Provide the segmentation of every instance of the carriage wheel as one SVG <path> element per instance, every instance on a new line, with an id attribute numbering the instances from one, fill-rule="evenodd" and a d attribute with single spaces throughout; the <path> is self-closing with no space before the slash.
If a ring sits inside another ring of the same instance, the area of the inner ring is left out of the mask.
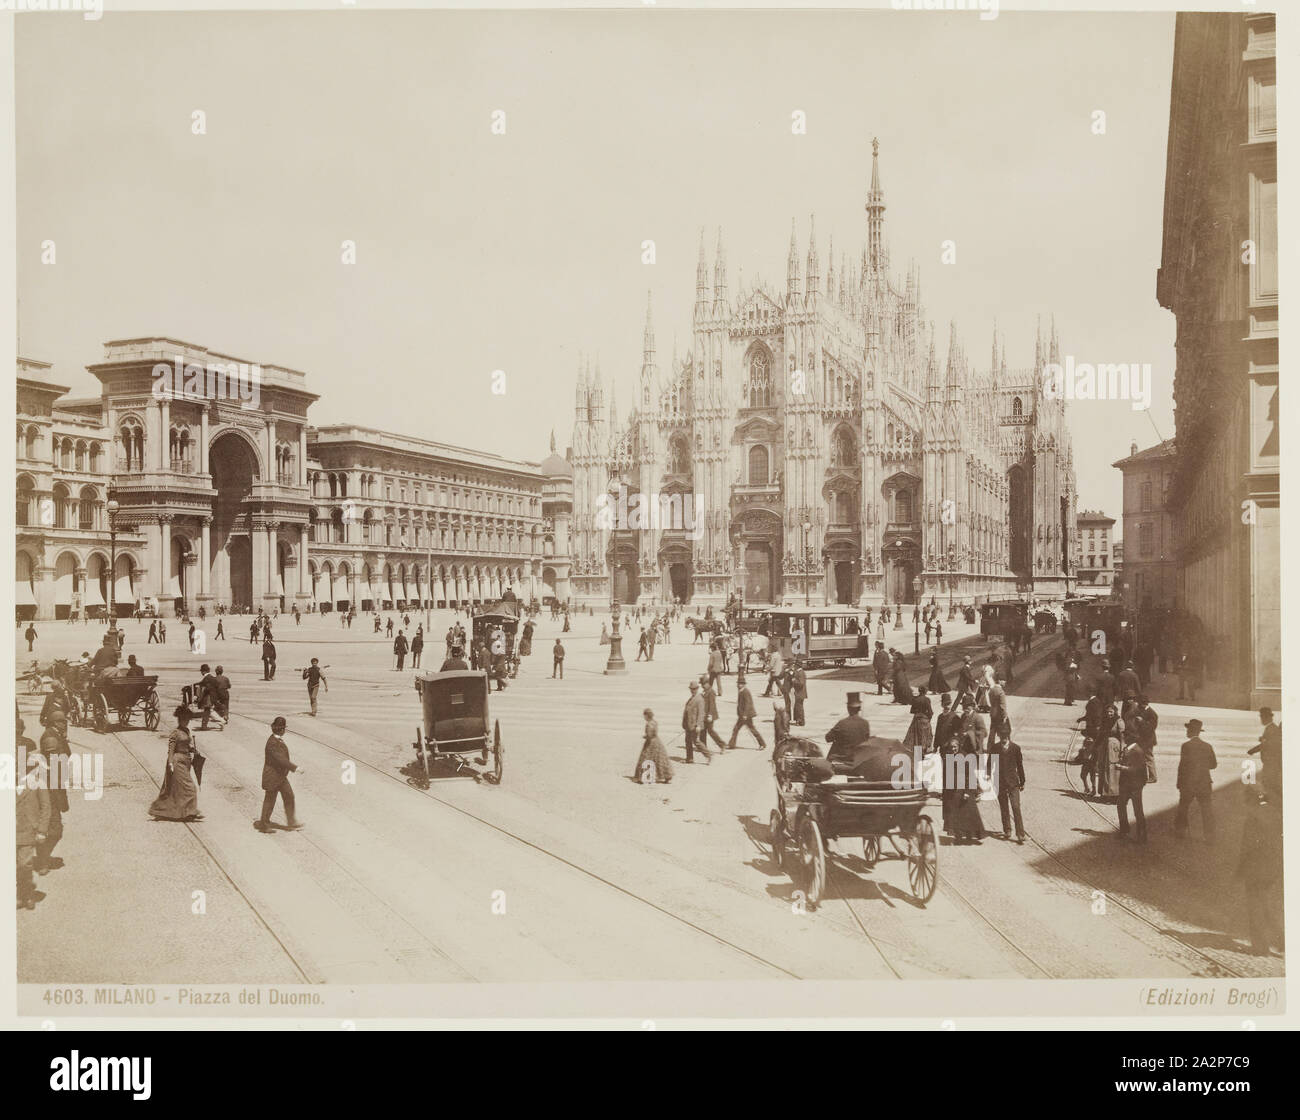
<path id="1" fill-rule="evenodd" d="M 805 820 L 800 833 L 800 856 L 803 874 L 802 881 L 808 909 L 816 909 L 825 891 L 826 873 L 826 855 L 820 830 L 815 820 L 810 817 Z"/>
<path id="2" fill-rule="evenodd" d="M 97 694 L 92 699 L 94 729 L 99 733 L 105 733 L 108 729 L 108 715 L 106 702 L 102 696 Z"/>
<path id="3" fill-rule="evenodd" d="M 493 767 L 492 780 L 494 784 L 501 784 L 503 769 L 503 749 L 500 732 L 499 721 L 494 721 L 493 751 Z"/>
<path id="4" fill-rule="evenodd" d="M 784 864 L 785 846 L 784 830 L 782 824 L 779 809 L 772 809 L 769 820 L 769 840 L 772 851 L 772 859 L 777 868 L 782 869 Z"/>
<path id="5" fill-rule="evenodd" d="M 152 731 L 158 728 L 160 721 L 160 706 L 156 690 L 151 690 L 145 700 L 144 720 L 146 729 Z"/>
<path id="6" fill-rule="evenodd" d="M 909 884 L 915 897 L 924 905 L 934 896 L 938 881 L 937 848 L 932 822 L 927 815 L 922 814 L 918 819 L 915 831 L 909 835 Z"/>
<path id="7" fill-rule="evenodd" d="M 873 865 L 880 859 L 881 853 L 880 836 L 873 834 L 863 837 L 863 858 L 869 864 Z"/>

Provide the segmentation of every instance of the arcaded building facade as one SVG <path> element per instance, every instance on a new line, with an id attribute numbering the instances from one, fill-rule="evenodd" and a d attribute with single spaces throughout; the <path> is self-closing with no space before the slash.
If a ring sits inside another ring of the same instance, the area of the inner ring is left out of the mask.
<path id="1" fill-rule="evenodd" d="M 1055 328 L 1019 348 L 1025 360 L 1013 365 L 1007 342 L 994 328 L 988 365 L 975 361 L 951 328 L 945 341 L 925 318 L 919 272 L 913 265 L 901 278 L 890 267 L 876 145 L 866 207 L 866 239 L 852 265 L 829 241 L 824 258 L 811 222 L 806 253 L 791 230 L 784 291 L 759 283 L 732 291 L 721 233 L 711 267 L 701 238 L 689 354 L 660 368 L 652 313 L 648 307 L 636 399 L 630 411 L 620 412 L 597 367 L 579 369 L 570 460 L 573 472 L 570 581 L 578 602 L 637 601 L 724 603 L 734 592 L 750 603 L 879 604 L 931 599 L 1064 594 L 1074 574 L 1076 487 L 1064 401 L 1044 396 L 1044 367 L 1060 354 Z M 643 494 L 660 509 L 692 507 L 692 525 L 660 522 L 648 528 L 607 517 L 610 494 Z"/>
<path id="2" fill-rule="evenodd" d="M 317 399 L 299 370 L 244 361 L 178 339 L 144 338 L 107 342 L 103 361 L 87 367 L 103 386 L 99 397 L 71 399 L 45 363 L 20 358 L 18 369 L 17 462 L 17 609 L 19 618 L 49 619 L 105 612 L 111 598 L 119 616 L 140 607 L 166 616 L 208 608 L 286 610 L 415 608 L 491 601 L 508 585 L 522 598 L 549 594 L 555 581 L 553 521 L 543 521 L 541 466 L 459 447 L 348 425 L 311 427 L 307 413 Z M 159 369 L 180 370 L 171 392 L 159 391 Z M 253 377 L 255 391 L 237 391 L 235 379 Z"/>

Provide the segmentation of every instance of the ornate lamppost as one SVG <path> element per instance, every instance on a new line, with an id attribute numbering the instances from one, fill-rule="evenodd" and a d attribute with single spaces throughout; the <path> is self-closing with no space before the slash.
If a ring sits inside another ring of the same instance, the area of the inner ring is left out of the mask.
<path id="1" fill-rule="evenodd" d="M 919 641 L 919 637 L 921 594 L 923 586 L 923 580 L 919 575 L 914 578 L 913 587 L 916 594 L 918 607 L 914 610 L 914 652 L 918 655 L 920 650 Z"/>
<path id="2" fill-rule="evenodd" d="M 610 651 L 604 671 L 605 675 L 627 673 L 627 667 L 621 649 L 620 619 L 621 613 L 621 605 L 618 600 L 613 599 L 611 606 L 613 616 L 610 640 Z"/>
<path id="3" fill-rule="evenodd" d="M 115 487 L 109 486 L 106 510 L 110 535 L 110 560 L 108 609 L 109 613 L 109 632 L 113 634 L 115 642 L 116 620 L 115 591 L 116 575 L 116 521 L 120 506 L 115 496 L 116 492 Z"/>

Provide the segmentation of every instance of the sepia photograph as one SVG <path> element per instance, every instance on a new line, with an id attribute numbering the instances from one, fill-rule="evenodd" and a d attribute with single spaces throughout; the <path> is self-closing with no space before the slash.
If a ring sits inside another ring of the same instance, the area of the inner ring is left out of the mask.
<path id="1" fill-rule="evenodd" d="M 35 1021 L 119 1017 L 281 1020 L 525 1016 L 655 1020 L 830 1016 L 1195 1016 L 1258 1020 L 1285 1013 L 1277 16 L 1251 3 L 1213 11 L 1014 11 L 990 1 L 816 9 L 367 10 L 346 0 L 314 10 L 118 11 L 85 3 L 11 4 L 16 280 L 14 746 L 2 763 L 16 797 L 16 1012 Z"/>

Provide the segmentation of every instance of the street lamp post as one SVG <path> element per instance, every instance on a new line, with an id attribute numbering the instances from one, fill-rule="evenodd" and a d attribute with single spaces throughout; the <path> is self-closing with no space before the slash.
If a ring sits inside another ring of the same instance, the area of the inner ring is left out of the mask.
<path id="1" fill-rule="evenodd" d="M 606 667 L 604 671 L 605 675 L 617 674 L 627 672 L 627 667 L 621 649 L 620 619 L 621 611 L 621 604 L 616 598 L 612 603 L 612 629 L 610 637 L 610 650 Z"/>
<path id="2" fill-rule="evenodd" d="M 914 589 L 917 595 L 917 602 L 918 606 L 914 610 L 914 652 L 919 655 L 919 635 L 921 596 L 923 582 L 920 576 L 914 578 Z"/>
<path id="3" fill-rule="evenodd" d="M 110 490 L 106 507 L 110 536 L 109 606 L 109 632 L 116 631 L 115 587 L 116 573 L 116 518 L 120 507 L 114 495 L 116 491 Z"/>

